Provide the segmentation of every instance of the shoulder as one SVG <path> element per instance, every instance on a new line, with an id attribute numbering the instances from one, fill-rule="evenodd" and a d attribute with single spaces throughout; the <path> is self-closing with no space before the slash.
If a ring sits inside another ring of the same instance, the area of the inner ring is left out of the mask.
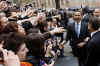
<path id="1" fill-rule="evenodd" d="M 87 25 L 88 25 L 88 23 L 82 20 L 81 23 Z"/>
<path id="2" fill-rule="evenodd" d="M 91 43 L 98 44 L 96 43 L 100 43 L 100 31 L 96 33 L 95 34 L 91 39 Z"/>
<path id="3" fill-rule="evenodd" d="M 100 31 L 99 31 L 95 33 L 94 38 L 96 37 L 96 38 L 100 38 Z M 100 40 L 100 39 L 99 39 L 99 40 Z"/>
<path id="4" fill-rule="evenodd" d="M 75 24 L 75 22 L 68 24 L 68 28 L 72 28 Z"/>

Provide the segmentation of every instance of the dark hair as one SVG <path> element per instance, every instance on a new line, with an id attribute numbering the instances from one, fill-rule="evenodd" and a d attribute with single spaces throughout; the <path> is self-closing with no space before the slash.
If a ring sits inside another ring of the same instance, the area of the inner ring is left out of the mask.
<path id="1" fill-rule="evenodd" d="M 9 34 L 8 35 L 8 36 L 6 40 L 5 42 L 4 40 L 4 46 L 3 47 L 8 50 L 10 50 L 16 53 L 17 55 L 18 50 L 19 52 L 20 47 L 24 42 L 25 44 L 25 39 L 27 38 L 23 35 L 19 33 L 11 33 Z"/>
<path id="2" fill-rule="evenodd" d="M 26 21 L 22 23 L 22 27 L 24 28 L 26 32 L 30 29 L 34 27 L 33 26 L 30 21 Z"/>
<path id="3" fill-rule="evenodd" d="M 42 35 L 40 34 L 35 33 L 31 33 L 27 36 L 27 40 L 26 43 L 28 49 L 29 49 L 31 55 L 32 53 L 32 56 L 41 57 L 45 56 L 44 55 L 44 41 L 45 41 Z"/>
<path id="4" fill-rule="evenodd" d="M 83 15 L 82 11 L 78 10 L 77 9 L 74 13 L 74 16 L 76 12 L 80 12 L 81 15 Z"/>
<path id="5" fill-rule="evenodd" d="M 1 1 L 7 1 L 5 0 L 0 0 Z"/>
<path id="6" fill-rule="evenodd" d="M 15 22 L 9 22 L 4 29 L 3 33 L 4 32 L 5 33 L 14 32 L 18 32 L 18 24 Z"/>
<path id="7" fill-rule="evenodd" d="M 83 9 L 82 7 L 82 13 L 84 14 L 88 13 L 89 9 L 88 5 L 87 7 L 86 5 Z"/>
<path id="8" fill-rule="evenodd" d="M 2 34 L 4 28 L 1 21 L 0 22 L 0 34 Z"/>
<path id="9" fill-rule="evenodd" d="M 44 21 L 40 22 L 39 21 L 37 26 L 36 27 L 41 30 L 39 31 L 42 33 L 46 32 L 44 28 L 48 26 L 47 22 L 46 21 L 45 19 Z"/>
<path id="10" fill-rule="evenodd" d="M 98 30 L 100 26 L 100 19 L 98 17 L 92 16 L 89 20 L 89 24 L 91 25 L 94 30 Z"/>
<path id="11" fill-rule="evenodd" d="M 31 28 L 25 33 L 29 34 L 32 33 L 39 33 L 39 29 L 35 28 Z"/>
<path id="12" fill-rule="evenodd" d="M 0 44 L 2 41 L 6 41 L 8 36 L 7 34 L 0 34 Z"/>

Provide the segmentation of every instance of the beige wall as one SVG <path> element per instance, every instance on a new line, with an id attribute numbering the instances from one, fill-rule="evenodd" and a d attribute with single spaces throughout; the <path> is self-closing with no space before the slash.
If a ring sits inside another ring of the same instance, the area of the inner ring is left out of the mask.
<path id="1" fill-rule="evenodd" d="M 100 0 L 60 0 L 60 2 L 61 8 L 72 7 L 81 7 L 81 4 L 88 5 L 91 7 L 100 7 Z M 45 7 L 48 8 L 55 8 L 56 7 L 55 2 L 55 0 L 15 0 L 17 1 L 22 1 L 22 3 L 25 2 L 28 3 L 26 2 L 32 3 L 34 1 L 35 2 L 37 7 L 42 7 L 41 4 L 43 4 L 45 9 Z M 25 4 L 26 3 L 24 3 L 24 4 Z M 13 1 L 14 1 L 14 0 L 13 0 Z"/>
<path id="2" fill-rule="evenodd" d="M 81 5 L 89 5 L 90 7 L 100 7 L 100 0 L 60 0 L 60 5 L 61 5 L 61 8 L 66 8 L 66 7 L 81 7 Z M 57 6 L 55 5 L 55 0 L 46 0 L 46 3 L 47 5 L 46 6 L 47 8 L 55 8 Z M 45 1 L 45 0 L 42 0 L 42 1 Z M 48 5 L 48 4 L 50 4 Z M 48 3 L 49 2 L 49 3 Z"/>
<path id="3" fill-rule="evenodd" d="M 68 6 L 73 7 L 78 7 L 82 5 L 83 3 L 83 5 L 87 5 L 91 7 L 100 7 L 100 0 L 69 0 L 69 4 L 71 5 Z"/>

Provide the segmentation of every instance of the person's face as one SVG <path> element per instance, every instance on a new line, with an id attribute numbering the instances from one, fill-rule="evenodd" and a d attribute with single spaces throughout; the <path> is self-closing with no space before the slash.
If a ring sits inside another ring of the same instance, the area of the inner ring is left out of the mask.
<path id="1" fill-rule="evenodd" d="M 52 23 L 50 22 L 48 22 L 48 27 L 51 27 L 52 25 Z"/>
<path id="2" fill-rule="evenodd" d="M 6 26 L 9 22 L 8 23 L 8 18 L 4 17 L 1 18 L 2 24 L 4 26 Z"/>
<path id="3" fill-rule="evenodd" d="M 55 19 L 53 19 L 53 24 L 56 25 L 57 24 L 57 20 Z"/>
<path id="4" fill-rule="evenodd" d="M 4 13 L 0 13 L 0 16 L 5 17 L 7 15 Z"/>
<path id="5" fill-rule="evenodd" d="M 43 13 L 38 13 L 38 17 L 40 21 L 41 20 L 45 19 L 46 15 Z"/>
<path id="6" fill-rule="evenodd" d="M 99 17 L 100 15 L 100 9 L 95 9 L 93 13 L 93 15 Z"/>
<path id="7" fill-rule="evenodd" d="M 14 24 L 13 26 L 12 24 L 13 29 L 17 32 L 18 32 L 18 24 Z"/>
<path id="8" fill-rule="evenodd" d="M 18 25 L 18 32 L 25 35 L 26 34 L 24 28 L 22 26 Z"/>
<path id="9" fill-rule="evenodd" d="M 12 11 L 11 16 L 16 17 L 17 17 L 17 13 L 15 12 L 13 12 Z"/>
<path id="10" fill-rule="evenodd" d="M 25 43 L 23 43 L 20 47 L 18 53 L 17 51 L 17 55 L 18 55 L 20 60 L 22 61 L 26 59 L 26 55 L 29 50 L 27 49 L 29 48 L 27 48 Z"/>
<path id="11" fill-rule="evenodd" d="M 58 16 L 59 20 L 61 20 L 61 15 Z"/>
<path id="12" fill-rule="evenodd" d="M 80 12 L 75 12 L 74 15 L 74 19 L 77 20 L 81 20 L 82 16 Z"/>
<path id="13" fill-rule="evenodd" d="M 0 1 L 0 11 L 7 10 L 8 8 L 8 4 L 7 6 L 6 1 L 2 1 L 1 3 Z"/>

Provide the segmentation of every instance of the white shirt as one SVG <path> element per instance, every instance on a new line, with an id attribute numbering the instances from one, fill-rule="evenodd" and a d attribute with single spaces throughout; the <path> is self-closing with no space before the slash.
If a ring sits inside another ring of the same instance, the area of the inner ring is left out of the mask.
<path id="1" fill-rule="evenodd" d="M 81 25 L 81 20 L 79 23 L 79 28 L 78 31 L 80 35 Z M 78 27 L 76 26 L 78 22 L 75 22 L 75 28 Z"/>
<path id="2" fill-rule="evenodd" d="M 19 20 L 16 22 L 20 25 L 22 25 L 22 21 L 20 20 Z"/>
<path id="3" fill-rule="evenodd" d="M 97 32 L 99 31 L 96 31 L 91 33 L 91 37 Z"/>

